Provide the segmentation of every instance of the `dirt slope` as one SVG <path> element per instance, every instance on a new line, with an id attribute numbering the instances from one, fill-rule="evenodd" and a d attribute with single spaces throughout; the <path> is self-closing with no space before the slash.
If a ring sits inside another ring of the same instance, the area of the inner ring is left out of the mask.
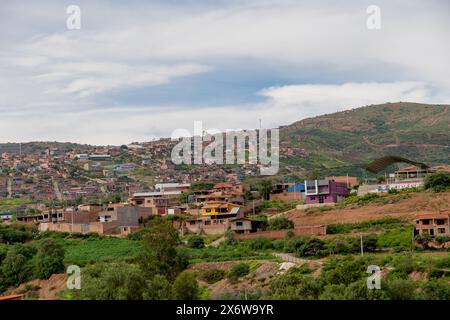
<path id="1" fill-rule="evenodd" d="M 296 226 L 313 225 L 340 223 L 351 223 L 369 220 L 373 220 L 390 217 L 402 218 L 413 221 L 416 214 L 427 213 L 450 212 L 450 192 L 441 193 L 423 192 L 418 193 L 409 193 L 408 199 L 402 199 L 389 204 L 370 204 L 362 206 L 354 205 L 341 209 L 336 209 L 331 211 L 307 213 L 303 210 L 294 210 L 286 216 L 292 220 Z M 394 195 L 391 199 L 395 199 Z"/>

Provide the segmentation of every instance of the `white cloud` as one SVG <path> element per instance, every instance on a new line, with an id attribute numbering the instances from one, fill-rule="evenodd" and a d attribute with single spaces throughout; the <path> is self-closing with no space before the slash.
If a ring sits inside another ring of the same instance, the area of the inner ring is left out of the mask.
<path id="1" fill-rule="evenodd" d="M 447 39 L 450 23 L 446 15 L 448 4 L 444 1 L 429 2 L 408 1 L 408 6 L 383 0 L 378 1 L 382 14 L 382 28 L 378 31 L 366 30 L 367 3 L 357 1 L 344 4 L 333 4 L 328 2 L 280 1 L 229 1 L 218 4 L 195 2 L 191 5 L 143 2 L 132 6 L 117 3 L 80 1 L 82 12 L 82 29 L 78 31 L 65 30 L 65 6 L 57 1 L 25 5 L 4 1 L 0 4 L 0 33 L 5 38 L 0 44 L 0 112 L 0 133 L 3 141 L 40 140 L 60 140 L 96 143 L 124 143 L 134 140 L 147 140 L 152 136 L 169 136 L 173 129 L 192 125 L 194 120 L 204 120 L 209 127 L 228 128 L 256 127 L 261 117 L 265 126 L 285 124 L 307 117 L 363 105 L 391 101 L 406 101 L 448 103 L 450 95 L 450 43 Z M 137 108 L 131 105 L 106 104 L 99 96 L 137 88 L 164 85 L 177 79 L 221 69 L 229 59 L 243 60 L 279 71 L 283 79 L 296 78 L 304 69 L 309 71 L 303 83 L 265 88 L 258 93 L 267 100 L 262 102 L 217 107 L 155 106 L 149 100 L 146 106 Z M 315 78 L 310 66 L 320 66 L 320 75 Z M 325 68 L 329 73 L 330 80 L 322 73 Z"/>
<path id="2" fill-rule="evenodd" d="M 450 98 L 446 96 L 435 96 L 430 88 L 419 82 L 395 82 L 393 83 L 349 83 L 341 85 L 301 85 L 267 88 L 260 93 L 268 99 L 262 103 L 230 106 L 197 108 L 185 112 L 186 108 L 182 106 L 169 109 L 155 106 L 94 109 L 86 111 L 56 112 L 45 114 L 37 113 L 25 118 L 17 114 L 4 114 L 3 119 L 5 125 L 0 129 L 3 139 L 9 141 L 52 140 L 99 144 L 121 144 L 133 141 L 147 141 L 155 137 L 170 137 L 173 129 L 186 129 L 192 132 L 195 119 L 203 121 L 204 129 L 215 128 L 222 130 L 231 129 L 258 128 L 260 118 L 264 128 L 276 127 L 281 124 L 288 124 L 304 118 L 366 105 L 386 102 L 407 101 L 434 102 Z M 21 133 L 18 139 L 17 132 Z"/>

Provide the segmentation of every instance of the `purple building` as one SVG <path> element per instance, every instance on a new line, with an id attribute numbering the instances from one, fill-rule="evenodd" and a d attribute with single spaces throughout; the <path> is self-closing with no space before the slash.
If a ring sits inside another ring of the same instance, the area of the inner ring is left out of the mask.
<path id="1" fill-rule="evenodd" d="M 305 180 L 305 192 L 306 204 L 332 203 L 336 203 L 349 194 L 349 190 L 346 182 L 337 182 L 333 180 Z"/>

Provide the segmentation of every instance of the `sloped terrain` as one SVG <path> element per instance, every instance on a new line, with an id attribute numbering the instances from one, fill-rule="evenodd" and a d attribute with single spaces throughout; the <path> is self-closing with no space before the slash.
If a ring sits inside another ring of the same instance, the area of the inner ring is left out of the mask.
<path id="1" fill-rule="evenodd" d="M 380 219 L 388 217 L 399 218 L 413 222 L 415 215 L 425 213 L 450 212 L 450 192 L 437 193 L 429 192 L 412 192 L 405 195 L 387 195 L 386 198 L 387 203 L 383 204 L 367 204 L 362 206 L 354 205 L 350 205 L 341 209 L 337 208 L 329 211 L 316 211 L 310 212 L 302 210 L 295 210 L 286 216 L 294 221 L 295 225 L 301 226 L 308 225 L 334 224 L 337 223 L 354 223 L 363 221 Z"/>

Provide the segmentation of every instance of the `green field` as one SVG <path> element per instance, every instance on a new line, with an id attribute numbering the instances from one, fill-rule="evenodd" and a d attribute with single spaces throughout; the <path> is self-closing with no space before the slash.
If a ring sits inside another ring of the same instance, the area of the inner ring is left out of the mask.
<path id="1" fill-rule="evenodd" d="M 121 238 L 111 237 L 103 237 L 101 238 L 73 239 L 60 240 L 66 250 L 64 264 L 73 264 L 81 266 L 101 261 L 104 261 L 133 258 L 137 255 L 140 248 L 140 242 Z"/>

